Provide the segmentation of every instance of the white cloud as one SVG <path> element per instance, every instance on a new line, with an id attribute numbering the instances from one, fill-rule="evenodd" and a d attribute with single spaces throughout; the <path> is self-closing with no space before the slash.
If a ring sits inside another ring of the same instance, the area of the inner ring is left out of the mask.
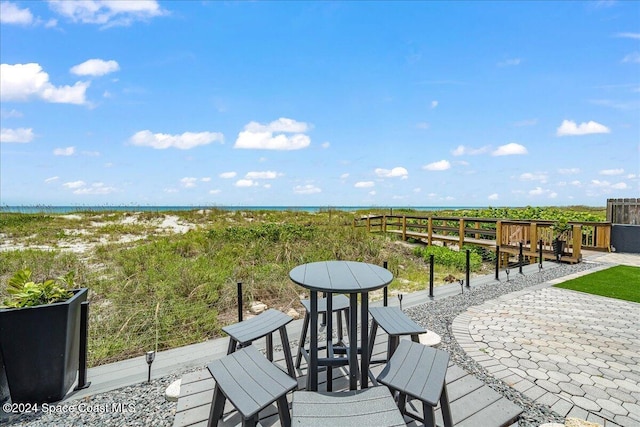
<path id="1" fill-rule="evenodd" d="M 237 175 L 237 173 L 232 171 L 230 172 L 224 172 L 219 175 L 220 178 L 224 179 L 228 179 L 235 178 Z"/>
<path id="2" fill-rule="evenodd" d="M 29 63 L 27 64 L 0 64 L 0 100 L 5 101 L 28 101 L 31 97 L 36 97 L 48 102 L 55 103 L 86 104 L 85 97 L 86 91 L 90 84 L 89 82 L 77 82 L 72 86 L 61 86 L 57 87 L 50 83 L 49 76 L 38 63 Z"/>
<path id="3" fill-rule="evenodd" d="M 101 182 L 97 182 L 87 187 L 83 186 L 73 191 L 74 194 L 85 195 L 104 195 L 112 193 L 116 191 L 116 189 L 112 187 L 105 186 L 105 184 Z"/>
<path id="4" fill-rule="evenodd" d="M 601 175 L 620 175 L 624 173 L 624 169 L 620 169 L 622 168 L 618 169 L 612 169 L 600 170 L 599 173 Z"/>
<path id="5" fill-rule="evenodd" d="M 494 201 L 499 199 L 499 195 L 496 193 L 494 193 L 488 196 L 488 200 L 490 200 Z"/>
<path id="6" fill-rule="evenodd" d="M 204 177 L 200 179 L 203 182 L 210 182 L 211 180 L 211 178 L 209 177 Z"/>
<path id="7" fill-rule="evenodd" d="M 627 38 L 636 39 L 640 40 L 640 33 L 622 32 L 624 33 L 618 33 L 614 36 L 616 37 L 623 38 Z"/>
<path id="8" fill-rule="evenodd" d="M 296 150 L 305 148 L 310 145 L 310 138 L 305 133 L 312 127 L 306 123 L 286 118 L 281 118 L 265 125 L 255 122 L 251 122 L 245 126 L 244 131 L 240 132 L 233 148 L 248 149 L 287 150 Z"/>
<path id="9" fill-rule="evenodd" d="M 494 151 L 492 152 L 492 156 L 520 155 L 528 154 L 526 147 L 516 143 L 508 143 L 510 144 L 503 145 L 499 147 Z"/>
<path id="10" fill-rule="evenodd" d="M 80 188 L 85 186 L 86 184 L 84 181 L 80 180 L 76 181 L 75 181 L 64 183 L 63 186 L 68 188 L 71 189 L 75 189 Z"/>
<path id="11" fill-rule="evenodd" d="M 193 177 L 184 177 L 180 179 L 181 185 L 185 188 L 191 188 L 195 187 L 198 180 L 197 178 Z"/>
<path id="12" fill-rule="evenodd" d="M 348 173 L 344 173 L 340 175 L 340 179 L 346 179 L 351 175 Z"/>
<path id="13" fill-rule="evenodd" d="M 529 191 L 529 194 L 535 196 L 544 194 L 547 190 L 545 190 L 540 187 L 536 187 L 535 189 Z"/>
<path id="14" fill-rule="evenodd" d="M 445 160 L 439 160 L 441 161 L 434 162 L 423 166 L 422 169 L 432 171 L 443 171 L 449 169 L 450 169 L 451 165 L 449 161 Z"/>
<path id="15" fill-rule="evenodd" d="M 136 133 L 130 138 L 130 142 L 134 145 L 151 147 L 155 149 L 166 149 L 171 147 L 186 150 L 203 145 L 207 145 L 213 142 L 219 142 L 223 143 L 224 139 L 222 133 L 212 132 L 201 132 L 197 133 L 191 132 L 186 132 L 180 135 L 174 135 L 158 133 L 154 134 L 148 130 L 144 130 Z"/>
<path id="16" fill-rule="evenodd" d="M 119 64 L 114 60 L 110 60 L 106 61 L 101 59 L 90 59 L 82 63 L 74 66 L 70 70 L 70 72 L 76 75 L 83 76 L 102 76 L 119 70 L 120 68 Z"/>
<path id="17" fill-rule="evenodd" d="M 369 188 L 374 186 L 376 184 L 372 181 L 362 181 L 355 183 L 354 187 L 357 188 Z"/>
<path id="18" fill-rule="evenodd" d="M 71 156 L 76 153 L 75 152 L 75 147 L 71 146 L 70 147 L 62 148 L 56 148 L 53 150 L 53 154 L 57 156 Z"/>
<path id="19" fill-rule="evenodd" d="M 550 198 L 554 199 L 557 198 L 558 194 L 559 193 L 553 192 L 552 191 L 549 195 L 549 199 Z"/>
<path id="20" fill-rule="evenodd" d="M 403 179 L 408 179 L 408 172 L 406 168 L 402 167 L 395 167 L 391 170 L 380 168 L 376 168 L 374 172 L 379 177 L 384 178 L 388 178 L 399 177 Z"/>
<path id="21" fill-rule="evenodd" d="M 367 193 L 371 196 L 374 196 L 378 193 L 374 190 L 371 191 Z"/>
<path id="22" fill-rule="evenodd" d="M 436 100 L 432 100 L 430 105 L 432 109 L 435 109 L 439 104 L 440 103 Z"/>
<path id="23" fill-rule="evenodd" d="M 608 181 L 592 180 L 591 183 L 592 186 L 606 190 L 612 189 L 617 190 L 624 190 L 629 188 L 629 186 L 624 182 L 620 182 L 613 184 L 612 184 Z"/>
<path id="24" fill-rule="evenodd" d="M 576 186 L 580 186 L 582 185 L 581 181 L 577 180 L 572 180 L 570 184 Z"/>
<path id="25" fill-rule="evenodd" d="M 82 1 L 50 0 L 49 5 L 55 12 L 76 22 L 102 25 L 105 28 L 113 26 L 127 26 L 136 21 L 146 21 L 151 18 L 168 14 L 158 4 L 155 0 L 120 1 L 104 0 L 86 0 Z"/>
<path id="26" fill-rule="evenodd" d="M 256 186 L 259 184 L 258 183 L 250 179 L 239 179 L 235 184 L 235 186 L 240 187 L 249 187 Z"/>
<path id="27" fill-rule="evenodd" d="M 490 148 L 486 146 L 478 148 L 473 148 L 462 145 L 459 145 L 456 149 L 452 150 L 451 154 L 455 156 L 468 155 L 477 155 L 486 153 L 489 149 Z"/>
<path id="28" fill-rule="evenodd" d="M 564 168 L 558 170 L 558 173 L 565 175 L 576 174 L 580 173 L 580 169 L 578 168 Z"/>
<path id="29" fill-rule="evenodd" d="M 0 109 L 0 118 L 4 119 L 15 118 L 19 118 L 23 117 L 23 115 L 20 111 L 13 109 L 8 111 L 3 109 Z"/>
<path id="30" fill-rule="evenodd" d="M 296 194 L 313 194 L 320 193 L 322 190 L 318 187 L 314 185 L 310 184 L 306 184 L 308 185 L 298 185 L 293 188 L 293 192 Z"/>
<path id="31" fill-rule="evenodd" d="M 209 194 L 212 194 L 213 195 L 221 193 L 221 190 L 217 189 L 212 189 L 214 190 L 209 190 Z"/>
<path id="32" fill-rule="evenodd" d="M 625 56 L 622 61 L 624 63 L 640 63 L 640 52 L 634 52 Z"/>
<path id="33" fill-rule="evenodd" d="M 610 129 L 603 125 L 594 121 L 584 122 L 578 125 L 575 121 L 563 120 L 562 124 L 558 127 L 557 132 L 557 136 L 580 135 L 610 133 Z"/>
<path id="34" fill-rule="evenodd" d="M 2 128 L 0 131 L 0 143 L 27 143 L 32 141 L 34 137 L 33 130 L 30 128 L 20 128 L 14 129 Z"/>
<path id="35" fill-rule="evenodd" d="M 283 175 L 273 171 L 251 171 L 253 172 L 248 172 L 245 176 L 245 178 L 250 180 L 255 179 L 274 179 L 281 175 Z"/>
<path id="36" fill-rule="evenodd" d="M 43 181 L 47 184 L 48 184 L 55 181 L 59 180 L 59 178 L 58 176 L 54 176 L 49 178 L 48 178 Z"/>
<path id="37" fill-rule="evenodd" d="M 524 181 L 539 181 L 542 183 L 546 183 L 548 178 L 546 174 L 542 173 L 530 173 L 526 172 L 528 173 L 522 173 L 519 178 Z"/>
<path id="38" fill-rule="evenodd" d="M 323 142 L 321 145 L 322 148 L 327 149 L 330 147 L 330 143 L 328 142 Z"/>
<path id="39" fill-rule="evenodd" d="M 519 58 L 510 58 L 512 59 L 507 59 L 503 61 L 498 63 L 497 65 L 501 67 L 508 66 L 516 66 L 518 65 L 523 61 Z"/>
<path id="40" fill-rule="evenodd" d="M 8 2 L 0 2 L 0 23 L 5 24 L 9 24 L 28 25 L 32 23 L 34 19 L 32 14 L 28 8 L 24 9 L 20 9 L 17 5 L 7 1 Z"/>

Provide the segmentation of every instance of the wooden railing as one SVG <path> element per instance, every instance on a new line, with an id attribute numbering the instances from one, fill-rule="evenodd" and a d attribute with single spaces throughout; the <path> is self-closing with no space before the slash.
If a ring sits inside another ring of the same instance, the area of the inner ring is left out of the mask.
<path id="1" fill-rule="evenodd" d="M 410 238 L 423 240 L 430 245 L 436 240 L 444 243 L 457 244 L 459 248 L 466 244 L 479 245 L 494 249 L 498 246 L 502 253 L 513 253 L 518 250 L 521 242 L 525 256 L 538 257 L 541 247 L 545 258 L 554 258 L 553 251 L 553 221 L 534 220 L 520 221 L 479 218 L 391 215 L 373 215 L 354 219 L 354 227 L 366 227 L 369 232 L 398 233 L 404 241 Z M 582 249 L 593 250 L 610 251 L 611 222 L 568 222 L 572 227 L 566 237 L 565 260 L 578 263 L 582 257 Z"/>

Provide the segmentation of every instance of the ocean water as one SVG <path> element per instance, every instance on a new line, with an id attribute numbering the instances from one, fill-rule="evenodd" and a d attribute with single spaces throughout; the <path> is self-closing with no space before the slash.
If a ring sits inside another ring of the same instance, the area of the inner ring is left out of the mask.
<path id="1" fill-rule="evenodd" d="M 473 209 L 482 207 L 448 206 L 358 206 L 154 206 L 132 205 L 111 206 L 107 205 L 101 206 L 86 206 L 82 205 L 70 206 L 54 206 L 34 205 L 32 206 L 0 206 L 0 213 L 4 212 L 11 213 L 34 213 L 67 214 L 77 212 L 105 212 L 109 211 L 130 212 L 137 212 L 141 211 L 150 212 L 187 211 L 206 209 L 215 209 L 231 211 L 256 211 L 260 210 L 281 211 L 292 211 L 315 212 L 332 210 L 353 212 L 354 211 L 371 209 L 392 211 L 408 209 L 418 211 L 428 211 L 462 209 Z"/>

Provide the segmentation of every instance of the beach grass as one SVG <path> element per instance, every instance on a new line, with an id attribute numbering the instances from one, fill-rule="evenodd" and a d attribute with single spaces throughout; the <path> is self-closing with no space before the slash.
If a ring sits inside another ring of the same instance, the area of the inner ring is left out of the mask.
<path id="1" fill-rule="evenodd" d="M 560 288 L 567 289 L 618 299 L 635 302 L 640 302 L 640 267 L 627 266 L 621 265 L 596 272 L 561 283 L 555 286 Z"/>
<path id="2" fill-rule="evenodd" d="M 429 261 L 413 250 L 420 243 L 403 242 L 398 236 L 367 232 L 363 227 L 353 228 L 353 219 L 370 213 L 329 210 L 319 212 L 271 210 L 232 211 L 212 208 L 187 211 L 86 211 L 63 214 L 49 213 L 0 213 L 0 228 L 3 238 L 0 254 L 0 278 L 3 284 L 18 270 L 29 267 L 37 280 L 63 275 L 72 270 L 76 272 L 76 283 L 90 289 L 89 365 L 93 366 L 137 356 L 149 350 L 161 350 L 194 343 L 220 336 L 222 327 L 236 321 L 237 306 L 236 289 L 238 281 L 243 283 L 245 308 L 258 301 L 286 312 L 293 308 L 303 313 L 299 299 L 306 296 L 304 290 L 289 281 L 288 272 L 299 264 L 330 259 L 356 260 L 381 265 L 386 261 L 395 278 L 390 287 L 391 293 L 405 293 L 428 289 Z M 444 284 L 444 278 L 451 275 L 461 279 L 465 273 L 458 267 L 436 263 L 434 274 L 435 285 Z M 479 275 L 491 272 L 494 266 L 490 263 L 480 266 Z M 5 288 L 0 286 L 0 301 L 4 300 Z M 373 298 L 381 298 L 381 293 L 372 293 Z"/>

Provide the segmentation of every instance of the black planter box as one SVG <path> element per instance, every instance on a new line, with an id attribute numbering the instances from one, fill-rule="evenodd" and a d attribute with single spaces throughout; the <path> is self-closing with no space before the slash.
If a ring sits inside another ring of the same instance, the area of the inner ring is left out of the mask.
<path id="1" fill-rule="evenodd" d="M 65 396 L 75 381 L 79 365 L 79 354 L 81 303 L 87 300 L 88 289 L 73 290 L 74 296 L 66 301 L 54 304 L 12 309 L 0 309 L 0 347 L 12 403 L 39 403 L 60 401 Z"/>

